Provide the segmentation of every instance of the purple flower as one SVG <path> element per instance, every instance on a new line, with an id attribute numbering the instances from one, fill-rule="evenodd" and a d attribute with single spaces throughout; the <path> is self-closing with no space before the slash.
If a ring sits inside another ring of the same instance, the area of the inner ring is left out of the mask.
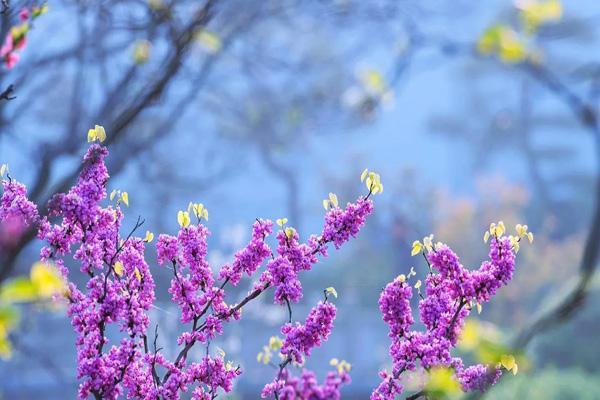
<path id="1" fill-rule="evenodd" d="M 433 271 L 425 279 L 425 295 L 419 302 L 420 319 L 425 327 L 425 332 L 410 330 L 413 320 L 410 304 L 413 288 L 407 284 L 404 276 L 387 285 L 380 297 L 379 303 L 383 318 L 390 328 L 391 347 L 389 352 L 393 363 L 392 373 L 381 371 L 382 383 L 372 392 L 371 400 L 390 400 L 401 394 L 403 389 L 397 380 L 404 371 L 413 371 L 418 368 L 429 369 L 435 367 L 453 367 L 463 390 L 483 390 L 496 382 L 501 374 L 501 369 L 478 365 L 464 369 L 461 359 L 452 358 L 451 351 L 456 344 L 466 318 L 470 312 L 472 304 L 489 301 L 499 288 L 507 283 L 513 276 L 515 256 L 509 238 L 493 236 L 490 245 L 489 261 L 484 261 L 478 270 L 471 271 L 464 268 L 455 253 L 445 245 L 437 245 L 429 250 L 426 256 Z"/>
<path id="2" fill-rule="evenodd" d="M 304 368 L 300 377 L 291 375 L 287 370 L 283 372 L 280 380 L 269 383 L 263 389 L 261 393 L 262 398 L 274 397 L 276 392 L 280 400 L 339 400 L 341 397 L 341 387 L 352 382 L 350 376 L 345 370 L 328 372 L 326 377 L 322 384 L 318 383 L 315 373 Z"/>
<path id="3" fill-rule="evenodd" d="M 233 264 L 223 266 L 219 274 L 219 279 L 228 279 L 231 284 L 235 286 L 239 283 L 243 273 L 251 276 L 271 253 L 269 246 L 265 243 L 265 239 L 271 234 L 273 223 L 269 220 L 257 220 L 253 226 L 252 240 L 246 247 L 235 254 Z"/>
<path id="4" fill-rule="evenodd" d="M 165 234 L 161 234 L 158 238 L 156 246 L 157 248 L 157 254 L 158 262 L 161 266 L 167 263 L 175 262 L 177 260 L 178 248 L 177 238 L 173 236 Z"/>
<path id="5" fill-rule="evenodd" d="M 364 224 L 367 216 L 371 214 L 373 210 L 373 202 L 369 199 L 360 198 L 355 204 L 349 202 L 345 209 L 337 207 L 332 208 L 326 215 L 325 220 L 325 226 L 323 230 L 322 237 L 324 242 L 332 242 L 337 250 L 352 237 L 356 236 L 361 228 Z"/>
<path id="6" fill-rule="evenodd" d="M 151 236 L 141 239 L 132 232 L 123 238 L 121 227 L 124 217 L 120 200 L 114 205 L 103 206 L 109 177 L 105 162 L 108 150 L 100 144 L 92 144 L 84 156 L 81 172 L 74 186 L 65 193 L 56 194 L 48 203 L 48 218 L 40 218 L 36 207 L 27 197 L 25 186 L 14 181 L 2 181 L 3 191 L 0 203 L 0 246 L 6 247 L 4 236 L 17 236 L 29 227 L 36 228 L 38 237 L 46 242 L 40 253 L 40 258 L 54 263 L 66 278 L 70 275 L 64 260 L 74 260 L 88 279 L 83 286 L 69 281 L 65 296 L 68 301 L 67 313 L 76 334 L 78 397 L 111 399 L 122 398 L 152 400 L 178 400 L 182 393 L 191 393 L 192 399 L 213 400 L 219 391 L 229 392 L 241 371 L 219 357 L 213 357 L 208 353 L 198 362 L 188 362 L 188 351 L 197 343 L 207 343 L 222 333 L 226 323 L 239 319 L 243 306 L 273 285 L 276 303 L 297 302 L 303 295 L 298 273 L 312 269 L 319 255 L 326 256 L 329 241 L 337 248 L 357 234 L 373 208 L 371 200 L 361 199 L 342 210 L 336 206 L 326 216 L 325 228 L 321 236 L 311 235 L 306 243 L 301 243 L 297 232 L 290 228 L 278 232 L 276 255 L 266 242 L 274 224 L 268 220 L 259 220 L 254 224 L 251 242 L 235 254 L 233 262 L 222 267 L 216 278 L 207 261 L 207 239 L 211 232 L 203 225 L 184 224 L 176 236 L 160 234 L 156 244 L 158 264 L 172 266 L 173 276 L 168 292 L 181 311 L 181 322 L 188 325 L 176 340 L 182 348 L 174 361 L 166 360 L 159 347 L 152 349 L 147 332 L 150 324 L 149 311 L 155 300 L 155 284 L 145 256 L 145 247 Z M 291 361 L 300 362 L 329 337 L 336 312 L 335 306 L 325 301 L 313 308 L 303 324 L 286 324 L 281 328 L 285 336 L 281 351 Z M 347 371 L 330 372 L 320 385 L 311 371 L 304 371 L 301 377 L 292 377 L 285 368 L 280 379 L 264 387 L 263 395 L 279 393 L 282 399 L 339 399 L 341 386 L 351 381 Z M 266 267 L 252 291 L 239 303 L 228 304 L 225 293 L 226 284 L 238 285 L 244 273 L 252 278 L 267 259 Z"/>
<path id="7" fill-rule="evenodd" d="M 293 361 L 299 363 L 303 363 L 303 356 L 310 356 L 312 348 L 320 346 L 323 341 L 327 339 L 333 327 L 333 321 L 336 315 L 336 308 L 331 302 L 319 302 L 316 307 L 312 308 L 304 324 L 297 323 L 293 325 L 289 323 L 285 324 L 280 330 L 285 337 L 281 350 L 281 353 L 289 358 Z"/>

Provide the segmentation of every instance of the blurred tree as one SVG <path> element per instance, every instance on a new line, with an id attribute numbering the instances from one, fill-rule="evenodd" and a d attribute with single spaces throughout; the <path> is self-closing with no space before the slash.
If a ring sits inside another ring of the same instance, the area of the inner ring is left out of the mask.
<path id="1" fill-rule="evenodd" d="M 516 336 L 515 346 L 524 346 L 536 335 L 561 323 L 572 316 L 585 299 L 597 266 L 600 249 L 600 125 L 598 113 L 598 74 L 594 64 L 581 57 L 561 56 L 556 42 L 563 39 L 587 41 L 594 34 L 594 18 L 571 15 L 564 17 L 560 0 L 537 0 L 527 2 L 517 2 L 476 39 L 462 41 L 449 33 L 429 32 L 417 13 L 406 12 L 400 17 L 405 31 L 405 46 L 387 79 L 394 85 L 405 77 L 419 58 L 434 55 L 436 66 L 442 61 L 464 58 L 471 62 L 467 71 L 467 87 L 477 86 L 478 80 L 474 78 L 486 79 L 486 72 L 491 72 L 496 80 L 492 86 L 487 80 L 484 93 L 474 92 L 468 113 L 482 117 L 466 120 L 443 116 L 433 119 L 432 126 L 436 131 L 451 132 L 474 145 L 483 144 L 483 151 L 478 148 L 480 157 L 474 157 L 479 169 L 482 162 L 489 162 L 499 150 L 517 148 L 524 160 L 534 192 L 536 208 L 531 211 L 539 224 L 551 216 L 566 228 L 560 231 L 570 234 L 578 231 L 580 226 L 588 226 L 579 264 L 577 279 L 561 301 L 538 315 Z M 534 115 L 532 91 L 539 88 L 551 95 L 555 103 L 569 110 L 588 137 L 575 141 L 571 129 L 567 135 L 563 130 L 571 128 L 572 122 L 552 107 L 542 112 L 537 106 Z M 597 163 L 593 171 L 582 171 L 571 161 L 591 151 Z M 559 134 L 554 140 L 542 142 L 534 138 L 534 131 L 549 124 Z M 506 93 L 517 81 L 517 104 L 507 110 Z M 508 82 L 498 81 L 498 72 L 507 73 Z M 554 164 L 553 175 L 546 174 L 546 163 Z M 593 184 L 593 196 L 581 194 L 587 193 Z M 572 195 L 566 198 L 558 196 L 566 192 Z M 582 213 L 581 208 L 592 211 Z"/>

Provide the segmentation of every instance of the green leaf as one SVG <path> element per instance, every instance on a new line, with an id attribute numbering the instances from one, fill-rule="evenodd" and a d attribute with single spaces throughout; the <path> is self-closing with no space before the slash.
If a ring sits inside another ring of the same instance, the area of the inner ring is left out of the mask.
<path id="1" fill-rule="evenodd" d="M 55 295 L 64 291 L 66 287 L 65 281 L 57 269 L 53 266 L 41 262 L 37 262 L 32 267 L 30 274 L 31 283 L 34 288 L 36 296 L 39 298 L 44 298 L 48 299 Z"/>
<path id="2" fill-rule="evenodd" d="M 333 295 L 336 299 L 338 296 L 338 294 L 335 288 L 333 287 L 329 287 L 325 289 L 325 292 L 329 295 Z"/>

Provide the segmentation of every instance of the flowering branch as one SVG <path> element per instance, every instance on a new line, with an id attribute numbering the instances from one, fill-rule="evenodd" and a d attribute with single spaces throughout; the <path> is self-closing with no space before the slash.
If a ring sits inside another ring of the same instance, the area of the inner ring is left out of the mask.
<path id="1" fill-rule="evenodd" d="M 319 398 L 339 400 L 341 387 L 350 382 L 350 364 L 333 359 L 331 363 L 338 370 L 329 372 L 323 384 L 317 384 L 314 373 L 304 369 L 300 378 L 293 376 L 289 366 L 303 366 L 313 350 L 327 340 L 332 330 L 337 311 L 329 296 L 338 297 L 334 288 L 324 289 L 324 299 L 312 308 L 303 322 L 293 322 L 292 305 L 304 297 L 299 273 L 311 270 L 321 257 L 327 257 L 330 243 L 337 249 L 357 235 L 373 210 L 371 196 L 384 190 L 378 175 L 365 169 L 361 177 L 369 193 L 342 208 L 332 192 L 322 203 L 326 211 L 323 231 L 302 243 L 296 230 L 288 226 L 285 218 L 277 219 L 276 248 L 273 252 L 266 241 L 273 231 L 273 222 L 257 219 L 253 225 L 251 241 L 235 254 L 233 262 L 222 266 L 216 277 L 207 261 L 208 211 L 202 203 L 190 203 L 187 210 L 179 211 L 177 217 L 180 228 L 176 236 L 160 234 L 157 241 L 158 264 L 174 266 L 169 292 L 180 310 L 180 322 L 190 327 L 177 338 L 180 350 L 174 361 L 167 360 L 158 346 L 158 325 L 155 329 L 152 353 L 149 349 L 147 333 L 149 322 L 148 312 L 154 301 L 154 283 L 144 251 L 155 235 L 147 231 L 144 238 L 134 235 L 145 221 L 140 216 L 129 233 L 121 240 L 120 229 L 125 214 L 122 205 L 129 206 L 129 193 L 115 190 L 107 197 L 108 173 L 104 162 L 109 150 L 94 142 L 86 153 L 77 183 L 68 192 L 56 195 L 49 203 L 49 216 L 57 219 L 56 223 L 40 217 L 34 204 L 27 199 L 25 187 L 14 180 L 3 181 L 4 190 L 0 220 L 16 218 L 26 225 L 35 225 L 40 238 L 48 242 L 41 252 L 42 262 L 54 264 L 66 281 L 70 274 L 63 261 L 68 254 L 80 264 L 80 270 L 89 277 L 84 290 L 71 282 L 62 290 L 69 303 L 68 313 L 77 334 L 79 398 L 114 399 L 120 397 L 152 399 L 177 399 L 192 387 L 192 399 L 215 400 L 219 391 L 229 392 L 242 370 L 226 360 L 224 352 L 210 353 L 210 342 L 223 332 L 223 324 L 240 319 L 243 307 L 273 287 L 274 303 L 287 306 L 288 320 L 281 328 L 282 339 L 272 339 L 267 349 L 279 352 L 281 358 L 275 378 L 262 389 L 261 396 L 282 400 Z M 416 272 L 399 276 L 384 289 L 379 302 L 384 321 L 390 326 L 392 373 L 381 372 L 382 382 L 371 396 L 371 400 L 391 400 L 404 390 L 398 379 L 404 372 L 422 369 L 432 374 L 439 368 L 452 368 L 464 391 L 481 390 L 498 380 L 502 367 L 516 372 L 517 366 L 513 359 L 494 366 L 476 365 L 464 369 L 462 359 L 450 357 L 466 318 L 475 304 L 479 307 L 512 278 L 515 256 L 522 238 L 534 239 L 526 226 L 517 225 L 517 235 L 506 237 L 504 224 L 492 225 L 484 238 L 490 241 L 489 260 L 473 271 L 463 268 L 455 254 L 443 243 L 433 245 L 431 236 L 413 244 L 413 256 L 422 253 L 428 264 L 429 272 L 425 281 L 426 297 L 420 294 L 421 281 L 414 284 L 420 295 L 419 310 L 426 332 L 410 331 L 413 320 L 410 302 L 414 288 L 406 283 Z M 225 288 L 239 284 L 244 274 L 258 277 L 251 291 L 237 304 L 228 305 Z M 188 362 L 189 353 L 196 343 L 206 344 L 206 354 L 197 362 Z M 115 323 L 121 333 L 120 342 L 108 347 L 107 327 Z M 107 135 L 100 125 L 88 131 L 88 142 L 104 141 Z M 99 204 L 108 197 L 114 203 L 104 207 Z M 409 398 L 417 398 L 430 390 L 426 388 Z M 266 351 L 261 355 L 269 364 L 270 356 Z"/>
<path id="2" fill-rule="evenodd" d="M 34 226 L 39 238 L 47 242 L 40 255 L 42 262 L 54 265 L 66 281 L 70 277 L 64 261 L 65 257 L 71 257 L 79 263 L 79 270 L 89 277 L 84 289 L 70 282 L 61 290 L 68 301 L 68 312 L 77 335 L 79 398 L 114 399 L 124 395 L 130 398 L 159 399 L 176 399 L 192 386 L 194 399 L 207 400 L 216 398 L 219 390 L 231 391 L 234 379 L 243 372 L 225 359 L 225 353 L 211 354 L 209 345 L 212 339 L 223 333 L 223 324 L 239 319 L 244 306 L 273 286 L 275 304 L 286 304 L 290 317 L 281 330 L 286 336 L 282 348 L 287 360 L 280 364 L 274 396 L 280 398 L 280 387 L 294 382 L 286 367 L 302 360 L 330 334 L 336 309 L 328 300 L 329 288 L 325 293 L 325 299 L 312 310 L 304 324 L 292 325 L 292 303 L 298 302 L 303 295 L 299 272 L 310 270 L 326 252 L 330 242 L 337 249 L 357 234 L 373 210 L 373 203 L 369 196 L 383 189 L 378 175 L 371 172 L 365 180 L 370 193 L 343 208 L 338 205 L 336 196 L 331 193 L 326 206 L 325 224 L 321 235 L 313 235 L 303 244 L 294 228 L 284 226 L 287 220 L 278 220 L 276 255 L 266 242 L 274 227 L 272 221 L 257 219 L 253 226 L 252 241 L 235 254 L 233 263 L 222 266 L 215 277 L 206 259 L 208 230 L 203 222 L 208 220 L 208 211 L 201 203 L 190 203 L 187 210 L 178 212 L 179 231 L 176 236 L 160 234 L 157 243 L 158 264 L 173 266 L 173 276 L 169 290 L 173 301 L 179 306 L 181 323 L 190 327 L 176 339 L 181 349 L 174 361 L 166 360 L 158 346 L 158 326 L 155 327 L 153 353 L 149 348 L 147 332 L 149 321 L 148 312 L 154 301 L 154 282 L 144 255 L 145 245 L 153 240 L 154 234 L 148 231 L 144 238 L 135 235 L 145 221 L 139 216 L 134 226 L 123 239 L 120 234 L 125 206 L 129 206 L 129 194 L 115 189 L 107 196 L 108 172 L 104 162 L 109 150 L 101 144 L 107 137 L 104 128 L 98 125 L 88 131 L 88 142 L 93 142 L 84 157 L 78 180 L 68 192 L 55 195 L 48 204 L 48 216 L 40 217 L 34 204 L 29 201 L 24 186 L 13 180 L 3 181 L 4 190 L 0 220 L 15 218 L 25 227 Z M 239 303 L 230 306 L 226 301 L 226 286 L 239 284 L 243 274 L 253 277 L 264 262 L 266 264 L 253 288 Z M 350 381 L 344 366 L 341 371 L 327 378 L 325 385 L 338 394 L 341 384 Z M 189 352 L 197 342 L 206 344 L 206 354 L 197 362 L 188 362 Z M 105 334 L 108 326 L 117 324 L 121 337 L 120 342 L 111 344 Z M 108 198 L 111 203 L 107 207 L 99 204 Z M 193 215 L 197 224 L 190 223 Z"/>
<path id="3" fill-rule="evenodd" d="M 371 400 L 393 400 L 405 390 L 398 380 L 405 371 L 425 371 L 436 375 L 440 369 L 451 369 L 463 391 L 483 390 L 497 382 L 502 372 L 501 366 L 516 373 L 517 367 L 513 357 L 506 354 L 506 360 L 498 360 L 498 364 L 489 366 L 480 364 L 465 368 L 462 359 L 450 356 L 451 351 L 456 345 L 466 318 L 476 304 L 478 309 L 494 295 L 500 287 L 508 283 L 513 276 L 515 257 L 523 237 L 532 242 L 533 236 L 524 225 L 516 225 L 517 235 L 506 237 L 504 223 L 492 224 L 483 239 L 490 240 L 489 261 L 484 261 L 478 270 L 467 270 L 461 265 L 457 256 L 445 245 L 439 242 L 433 245 L 433 235 L 414 242 L 412 255 L 424 254 L 430 268 L 425 281 L 426 297 L 420 294 L 421 280 L 414 284 L 421 298 L 419 302 L 420 319 L 426 328 L 425 332 L 410 330 L 414 322 L 410 302 L 414 290 L 407 281 L 417 273 L 412 269 L 408 276 L 400 275 L 383 290 L 379 302 L 383 318 L 390 328 L 389 336 L 392 341 L 389 352 L 393 362 L 392 374 L 381 370 L 382 383 L 372 392 Z M 407 398 L 415 399 L 426 394 L 430 390 L 428 386 Z"/>

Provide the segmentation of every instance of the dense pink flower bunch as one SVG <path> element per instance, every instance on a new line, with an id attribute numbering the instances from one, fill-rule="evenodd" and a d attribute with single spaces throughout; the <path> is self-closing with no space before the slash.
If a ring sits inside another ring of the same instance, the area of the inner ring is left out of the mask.
<path id="1" fill-rule="evenodd" d="M 322 399 L 338 398 L 341 385 L 350 382 L 348 371 L 331 372 L 320 386 L 311 372 L 305 369 L 300 378 L 294 378 L 286 367 L 290 362 L 299 363 L 327 338 L 333 326 L 336 310 L 327 297 L 312 310 L 304 323 L 292 325 L 290 302 L 297 302 L 303 295 L 298 273 L 311 269 L 321 255 L 326 255 L 330 241 L 337 248 L 356 235 L 373 209 L 369 195 L 342 209 L 336 205 L 328 210 L 323 234 L 311 236 L 306 243 L 301 243 L 298 233 L 292 228 L 282 226 L 277 233 L 277 249 L 274 253 L 266 242 L 273 229 L 272 221 L 259 219 L 254 223 L 251 241 L 235 254 L 233 262 L 224 265 L 215 272 L 207 262 L 207 239 L 211 232 L 201 222 L 209 216 L 200 204 L 191 205 L 198 223 L 191 223 L 189 211 L 177 214 L 181 228 L 176 235 L 160 234 L 157 241 L 158 264 L 173 270 L 173 277 L 168 292 L 181 311 L 180 322 L 186 327 L 177 340 L 180 351 L 173 361 L 166 359 L 157 344 L 157 326 L 152 340 L 147 334 L 150 322 L 148 313 L 155 299 L 155 284 L 145 254 L 146 246 L 155 236 L 148 231 L 144 238 L 135 235 L 143 222 L 140 218 L 126 237 L 121 234 L 125 206 L 130 201 L 126 192 L 114 191 L 107 197 L 108 172 L 104 161 L 109 152 L 104 145 L 93 143 L 85 154 L 77 182 L 68 192 L 55 195 L 49 202 L 47 216 L 40 218 L 34 204 L 28 200 L 25 187 L 14 180 L 3 181 L 0 216 L 1 224 L 16 218 L 23 227 L 35 227 L 39 238 L 48 243 L 41 251 L 41 260 L 55 265 L 68 281 L 70 271 L 65 260 L 73 259 L 88 280 L 83 288 L 69 280 L 64 294 L 68 304 L 68 313 L 77 336 L 77 376 L 80 382 L 78 398 L 115 399 L 122 396 L 138 399 L 179 399 L 182 393 L 189 392 L 194 399 L 213 400 L 219 391 L 230 392 L 234 381 L 243 371 L 226 360 L 224 354 L 210 354 L 210 340 L 223 333 L 224 324 L 240 318 L 243 306 L 273 286 L 275 304 L 286 304 L 290 311 L 290 322 L 281 327 L 286 339 L 282 350 L 289 360 L 281 368 L 276 387 L 270 392 L 279 398 L 279 391 L 305 393 L 291 398 Z M 239 285 L 243 274 L 257 279 L 251 291 L 239 302 L 227 300 L 226 287 Z M 196 343 L 203 343 L 207 348 L 203 356 L 193 360 L 190 351 Z M 103 140 L 104 129 L 97 127 L 92 131 L 102 135 L 88 135 L 90 141 Z"/>
<path id="2" fill-rule="evenodd" d="M 414 322 L 410 303 L 414 288 L 407 283 L 407 279 L 403 274 L 387 285 L 380 296 L 379 307 L 383 315 L 383 320 L 389 325 L 389 336 L 392 341 L 389 352 L 393 363 L 391 372 L 385 371 L 379 372 L 383 382 L 372 392 L 371 400 L 393 400 L 405 390 L 398 380 L 404 371 L 427 370 L 438 367 L 452 368 L 458 381 L 464 391 L 483 390 L 496 382 L 499 378 L 502 372 L 499 366 L 476 365 L 464 369 L 462 359 L 451 357 L 451 351 L 456 345 L 466 318 L 475 304 L 479 305 L 490 300 L 497 290 L 512 278 L 515 264 L 515 248 L 519 241 L 502 235 L 504 227 L 501 231 L 492 226 L 492 231 L 499 233 L 492 236 L 490 246 L 489 261 L 484 261 L 478 270 L 468 270 L 461 265 L 457 256 L 448 246 L 441 244 L 423 246 L 419 242 L 415 242 L 418 251 L 423 247 L 423 254 L 428 262 L 430 271 L 425 281 L 425 295 L 419 302 L 420 319 L 426 329 L 422 332 L 410 329 Z M 420 280 L 416 286 L 420 291 Z"/>
<path id="3" fill-rule="evenodd" d="M 8 32 L 3 44 L 0 48 L 0 57 L 8 69 L 12 69 L 18 62 L 20 58 L 20 53 L 27 43 L 27 35 L 34 20 L 47 11 L 47 6 L 45 2 L 42 6 L 35 6 L 31 8 L 22 8 L 18 15 L 20 23 L 13 26 Z"/>

